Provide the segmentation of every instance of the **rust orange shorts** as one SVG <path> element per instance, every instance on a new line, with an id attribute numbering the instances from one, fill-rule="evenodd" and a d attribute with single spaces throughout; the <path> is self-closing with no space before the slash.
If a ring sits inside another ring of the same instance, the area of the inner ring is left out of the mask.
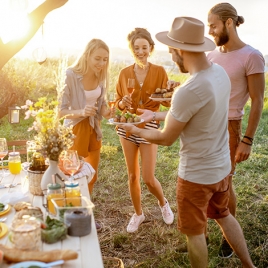
<path id="1" fill-rule="evenodd" d="M 98 150 L 101 148 L 102 142 L 100 139 L 98 142 L 96 131 L 90 126 L 88 118 L 86 118 L 80 122 L 73 127 L 73 132 L 76 137 L 74 141 L 74 145 L 70 148 L 77 151 L 79 156 L 87 157 L 89 152 L 93 151 Z"/>
<path id="2" fill-rule="evenodd" d="M 177 194 L 178 220 L 178 228 L 183 234 L 190 235 L 199 235 L 205 232 L 205 228 L 207 224 L 207 218 L 217 219 L 225 217 L 229 215 L 228 203 L 229 199 L 229 193 L 228 176 L 218 183 L 207 185 L 194 183 L 178 178 L 176 196 Z"/>
<path id="3" fill-rule="evenodd" d="M 236 163 L 235 162 L 235 157 L 236 151 L 241 139 L 242 133 L 242 127 L 241 120 L 228 120 L 228 125 L 229 139 L 230 155 L 232 167 L 231 174 L 234 174 L 235 170 Z"/>

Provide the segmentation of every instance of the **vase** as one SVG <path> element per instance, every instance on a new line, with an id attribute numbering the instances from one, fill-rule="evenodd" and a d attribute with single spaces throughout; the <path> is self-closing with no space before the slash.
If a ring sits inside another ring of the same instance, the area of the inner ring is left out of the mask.
<path id="1" fill-rule="evenodd" d="M 52 183 L 52 175 L 55 175 L 56 183 L 62 184 L 61 185 L 63 188 L 64 186 L 64 181 L 67 180 L 67 179 L 64 173 L 59 169 L 58 165 L 58 161 L 50 160 L 49 161 L 49 165 L 42 177 L 41 184 L 41 188 L 43 192 L 47 190 L 47 185 L 50 183 Z"/>

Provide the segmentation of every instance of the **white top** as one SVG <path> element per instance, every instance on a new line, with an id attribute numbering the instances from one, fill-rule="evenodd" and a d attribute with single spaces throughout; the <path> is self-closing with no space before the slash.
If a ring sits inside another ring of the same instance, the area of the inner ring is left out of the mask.
<path id="1" fill-rule="evenodd" d="M 228 107 L 231 85 L 227 74 L 222 67 L 216 64 L 212 64 L 208 69 L 199 72 L 189 77 L 189 79 L 174 92 L 171 105 L 170 112 L 175 119 L 181 122 L 188 122 L 180 135 L 180 159 L 178 175 L 183 179 L 196 183 L 205 184 L 212 184 L 220 181 L 229 174 L 231 169 L 229 151 L 227 122 L 228 124 Z"/>
<path id="2" fill-rule="evenodd" d="M 85 91 L 86 99 L 86 104 L 88 105 L 92 105 L 94 106 L 98 98 L 100 97 L 101 93 L 101 88 L 99 85 L 96 89 L 92 90 L 83 90 Z"/>

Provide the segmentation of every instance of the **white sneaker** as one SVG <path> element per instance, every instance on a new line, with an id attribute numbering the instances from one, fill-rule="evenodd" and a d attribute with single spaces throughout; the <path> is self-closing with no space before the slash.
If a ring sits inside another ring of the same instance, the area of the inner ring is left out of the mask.
<path id="1" fill-rule="evenodd" d="M 161 210 L 163 219 L 165 223 L 169 225 L 173 223 L 174 219 L 174 215 L 172 211 L 166 198 L 165 199 L 166 203 L 162 208 L 160 205 L 158 200 L 158 204 Z"/>
<path id="2" fill-rule="evenodd" d="M 128 233 L 132 233 L 138 230 L 139 226 L 145 219 L 145 217 L 143 213 L 140 215 L 136 215 L 138 214 L 134 213 L 131 218 L 129 223 L 127 227 L 127 231 Z"/>

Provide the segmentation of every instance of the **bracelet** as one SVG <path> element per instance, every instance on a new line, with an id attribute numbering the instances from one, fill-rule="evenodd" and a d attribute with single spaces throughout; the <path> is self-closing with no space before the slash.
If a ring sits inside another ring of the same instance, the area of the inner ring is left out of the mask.
<path id="1" fill-rule="evenodd" d="M 242 140 L 241 141 L 241 142 L 247 145 L 252 146 L 252 142 L 251 144 L 246 142 Z"/>
<path id="2" fill-rule="evenodd" d="M 244 135 L 243 139 L 244 138 L 245 138 L 249 140 L 249 142 L 250 140 L 252 144 L 254 139 L 248 136 Z"/>
<path id="3" fill-rule="evenodd" d="M 152 121 L 155 121 L 156 115 L 155 111 L 154 113 L 153 111 L 153 116 Z"/>

